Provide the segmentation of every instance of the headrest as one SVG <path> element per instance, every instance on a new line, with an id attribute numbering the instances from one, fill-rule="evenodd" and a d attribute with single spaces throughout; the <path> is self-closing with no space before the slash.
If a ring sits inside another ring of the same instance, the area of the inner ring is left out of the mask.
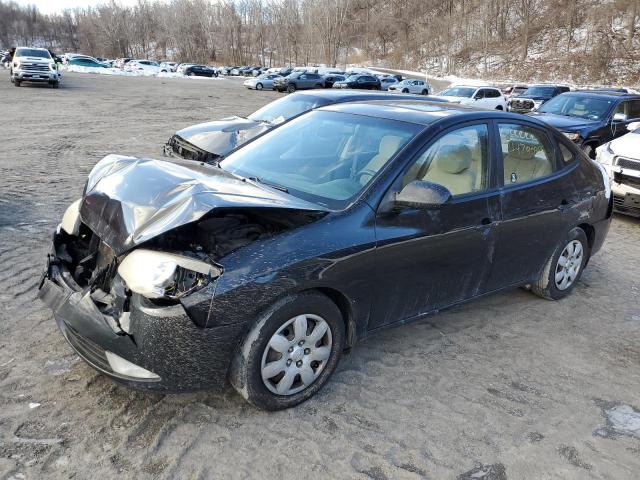
<path id="1" fill-rule="evenodd" d="M 380 142 L 378 153 L 388 159 L 397 151 L 402 141 L 401 137 L 390 135 L 386 135 L 388 136 L 383 136 Z"/>
<path id="2" fill-rule="evenodd" d="M 462 145 L 444 145 L 439 148 L 436 163 L 437 168 L 447 173 L 457 174 L 469 168 L 471 164 L 471 152 L 468 146 Z"/>
<path id="3" fill-rule="evenodd" d="M 513 156 L 520 159 L 528 160 L 533 158 L 538 151 L 543 147 L 537 142 L 528 141 L 524 139 L 511 139 L 508 143 L 508 149 L 509 155 Z"/>

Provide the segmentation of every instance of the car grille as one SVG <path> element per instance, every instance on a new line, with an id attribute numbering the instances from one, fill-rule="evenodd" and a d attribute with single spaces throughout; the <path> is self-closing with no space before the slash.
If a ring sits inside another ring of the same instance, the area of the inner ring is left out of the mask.
<path id="1" fill-rule="evenodd" d="M 627 202 L 625 196 L 614 195 L 613 200 L 614 208 L 618 211 L 626 214 L 640 217 L 640 202 L 635 201 Z"/>
<path id="2" fill-rule="evenodd" d="M 631 187 L 640 189 L 640 178 L 623 174 L 619 172 L 614 172 L 613 178 L 614 182 L 626 185 Z"/>
<path id="3" fill-rule="evenodd" d="M 511 109 L 513 110 L 524 111 L 529 111 L 533 109 L 534 107 L 534 103 L 532 100 L 524 99 L 513 99 L 511 102 Z"/>
<path id="4" fill-rule="evenodd" d="M 49 65 L 43 64 L 28 64 L 22 63 L 20 66 L 21 70 L 28 72 L 48 72 L 49 70 Z"/>
<path id="5" fill-rule="evenodd" d="M 113 371 L 108 362 L 104 349 L 89 339 L 79 334 L 71 325 L 63 321 L 65 337 L 78 354 L 95 367 L 111 374 Z"/>
<path id="6" fill-rule="evenodd" d="M 218 159 L 220 156 L 206 151 L 198 147 L 183 139 L 179 135 L 174 135 L 169 141 L 168 143 L 172 151 L 175 155 L 185 159 L 206 162 Z"/>
<path id="7" fill-rule="evenodd" d="M 640 171 L 640 160 L 631 159 L 623 157 L 617 157 L 615 161 L 615 165 L 620 166 L 620 167 Z"/>

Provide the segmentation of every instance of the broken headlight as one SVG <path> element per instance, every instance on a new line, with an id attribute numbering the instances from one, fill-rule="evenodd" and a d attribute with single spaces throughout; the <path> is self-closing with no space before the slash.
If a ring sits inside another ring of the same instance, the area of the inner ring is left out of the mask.
<path id="1" fill-rule="evenodd" d="M 205 286 L 212 280 L 220 276 L 221 270 L 217 267 L 203 261 L 186 256 L 143 249 L 138 249 L 127 255 L 118 268 L 118 273 L 125 283 L 128 289 L 147 298 L 154 299 L 163 298 L 177 300 L 192 292 Z"/>

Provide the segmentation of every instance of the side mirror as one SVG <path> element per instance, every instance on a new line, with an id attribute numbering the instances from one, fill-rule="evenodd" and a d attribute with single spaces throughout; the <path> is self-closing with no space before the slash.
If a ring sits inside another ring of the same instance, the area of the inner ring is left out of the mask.
<path id="1" fill-rule="evenodd" d="M 400 192 L 396 194 L 394 205 L 416 208 L 431 208 L 440 206 L 448 201 L 452 196 L 450 191 L 444 186 L 426 181 L 418 180 L 414 180 L 405 186 Z"/>
<path id="2" fill-rule="evenodd" d="M 473 97 L 475 101 L 476 99 L 476 101 L 481 99 L 481 97 L 482 99 L 481 94 L 477 93 L 479 94 L 473 95 L 475 96 Z"/>
<path id="3" fill-rule="evenodd" d="M 627 130 L 629 131 L 633 131 L 639 129 L 640 129 L 640 121 L 636 121 L 638 122 L 633 122 L 627 125 Z"/>
<path id="4" fill-rule="evenodd" d="M 615 113 L 613 117 L 613 122 L 625 122 L 627 119 L 627 115 L 623 113 Z"/>

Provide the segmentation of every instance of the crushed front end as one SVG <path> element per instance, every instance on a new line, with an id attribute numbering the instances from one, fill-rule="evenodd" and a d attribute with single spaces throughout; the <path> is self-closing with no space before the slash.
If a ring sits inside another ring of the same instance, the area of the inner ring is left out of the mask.
<path id="1" fill-rule="evenodd" d="M 166 274 L 176 264 L 171 254 L 140 249 L 119 256 L 83 223 L 77 221 L 76 230 L 71 233 L 64 230 L 65 220 L 55 234 L 40 288 L 39 296 L 53 311 L 58 326 L 71 347 L 92 367 L 118 381 L 134 386 L 163 391 L 187 391 L 201 389 L 221 389 L 225 384 L 229 360 L 242 325 L 230 325 L 205 328 L 218 272 L 213 265 L 205 280 L 204 274 L 178 266 L 173 270 L 174 280 L 154 279 L 160 287 L 142 294 L 135 292 L 135 280 L 122 278 L 130 273 L 151 276 L 148 257 L 157 262 L 156 253 L 169 260 L 159 269 Z M 206 264 L 199 259 L 174 255 L 178 261 L 192 267 L 191 263 Z"/>

